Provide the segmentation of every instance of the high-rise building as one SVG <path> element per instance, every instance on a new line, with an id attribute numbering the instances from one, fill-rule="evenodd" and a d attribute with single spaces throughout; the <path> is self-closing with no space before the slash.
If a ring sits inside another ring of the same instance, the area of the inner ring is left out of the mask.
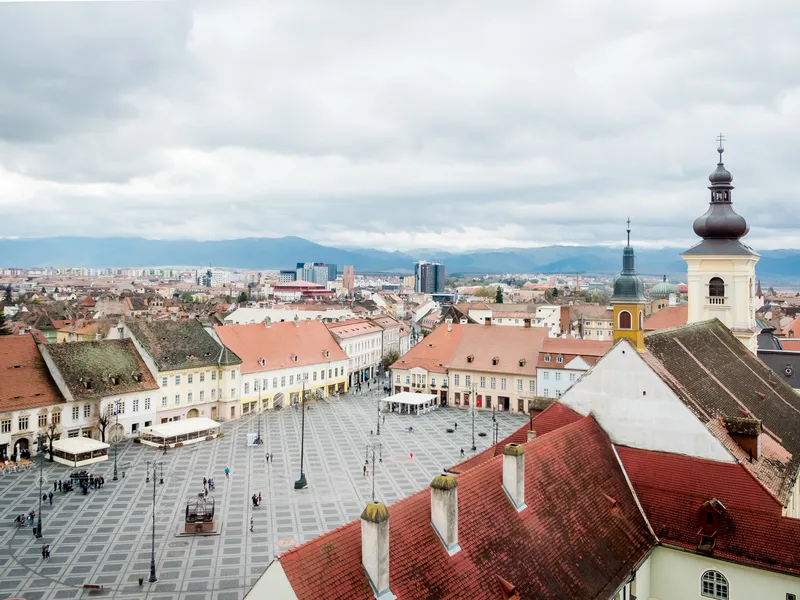
<path id="1" fill-rule="evenodd" d="M 297 270 L 281 270 L 279 273 L 279 282 L 282 283 L 292 282 L 297 280 Z"/>
<path id="2" fill-rule="evenodd" d="M 354 289 L 354 267 L 351 265 L 345 265 L 343 268 L 343 286 L 348 292 L 352 292 Z"/>
<path id="3" fill-rule="evenodd" d="M 304 263 L 297 263 L 296 274 L 296 280 L 304 281 L 320 285 L 326 285 L 329 280 L 329 275 L 331 266 L 323 263 L 317 263 L 308 262 Z M 335 264 L 333 268 L 335 271 Z"/>
<path id="4" fill-rule="evenodd" d="M 445 278 L 445 266 L 440 263 L 433 263 L 425 261 L 420 261 L 415 264 L 415 292 L 431 294 L 444 292 Z"/>
<path id="5" fill-rule="evenodd" d="M 337 265 L 335 264 L 327 264 L 328 270 L 328 281 L 335 281 L 337 278 Z"/>

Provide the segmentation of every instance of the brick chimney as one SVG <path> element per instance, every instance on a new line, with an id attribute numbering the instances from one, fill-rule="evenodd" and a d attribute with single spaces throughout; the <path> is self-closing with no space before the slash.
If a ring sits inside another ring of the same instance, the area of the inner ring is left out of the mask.
<path id="1" fill-rule="evenodd" d="M 366 506 L 361 515 L 362 564 L 373 592 L 377 600 L 393 600 L 397 597 L 389 590 L 389 520 L 390 516 L 388 510 L 382 502 L 372 502 Z"/>
<path id="2" fill-rule="evenodd" d="M 525 489 L 524 446 L 512 443 L 506 445 L 503 450 L 503 462 L 502 485 L 503 489 L 519 513 L 527 507 L 525 501 Z"/>
<path id="3" fill-rule="evenodd" d="M 431 494 L 431 524 L 451 557 L 461 549 L 458 543 L 458 503 L 457 488 L 458 484 L 454 476 L 450 474 L 443 474 L 435 477 L 430 484 Z"/>

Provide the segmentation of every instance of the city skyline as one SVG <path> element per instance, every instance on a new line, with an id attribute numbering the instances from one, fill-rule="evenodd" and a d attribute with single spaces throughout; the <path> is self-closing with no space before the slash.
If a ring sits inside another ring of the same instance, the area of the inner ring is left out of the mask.
<path id="1" fill-rule="evenodd" d="M 612 7 L 582 7 L 578 20 L 570 3 L 514 4 L 499 7 L 411 4 L 366 9 L 357 3 L 269 6 L 262 3 L 8 3 L 0 5 L 0 92 L 4 99 L 0 122 L 0 237 L 41 237 L 45 235 L 112 236 L 202 240 L 295 235 L 327 245 L 398 250 L 418 248 L 463 249 L 539 246 L 565 242 L 584 245 L 622 244 L 625 218 L 632 216 L 636 247 L 688 247 L 695 242 L 690 223 L 708 207 L 707 177 L 716 164 L 716 135 L 726 134 L 726 164 L 734 176 L 736 208 L 752 225 L 745 242 L 757 250 L 794 247 L 800 230 L 793 208 L 798 187 L 792 168 L 800 153 L 792 132 L 800 123 L 796 75 L 800 60 L 800 7 L 784 1 L 760 7 L 741 1 L 711 0 L 698 5 L 617 3 Z"/>

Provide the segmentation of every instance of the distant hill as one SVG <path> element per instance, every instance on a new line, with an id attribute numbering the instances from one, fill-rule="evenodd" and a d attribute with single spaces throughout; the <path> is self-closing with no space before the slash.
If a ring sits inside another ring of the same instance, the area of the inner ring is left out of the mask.
<path id="1" fill-rule="evenodd" d="M 494 273 L 545 272 L 611 274 L 621 270 L 621 248 L 582 246 L 551 246 L 536 248 L 507 248 L 456 253 L 429 249 L 406 252 L 389 252 L 376 249 L 338 248 L 320 245 L 299 237 L 257 238 L 217 241 L 178 241 L 119 238 L 54 237 L 34 239 L 0 239 L 0 266 L 14 267 L 76 266 L 81 267 L 126 267 L 168 265 L 207 265 L 246 269 L 269 269 L 292 268 L 300 261 L 316 261 L 338 264 L 340 271 L 343 264 L 354 265 L 356 271 L 409 273 L 418 258 L 443 262 L 448 273 Z M 761 251 L 762 257 L 757 267 L 758 277 L 771 282 L 800 282 L 800 249 Z M 685 272 L 685 264 L 679 257 L 682 248 L 637 249 L 637 270 L 644 275 L 667 275 L 679 279 Z"/>

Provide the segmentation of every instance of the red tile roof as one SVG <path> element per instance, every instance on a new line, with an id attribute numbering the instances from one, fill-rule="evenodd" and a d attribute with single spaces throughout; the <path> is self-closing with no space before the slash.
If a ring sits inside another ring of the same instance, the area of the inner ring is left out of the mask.
<path id="1" fill-rule="evenodd" d="M 338 321 L 325 324 L 329 331 L 340 339 L 346 339 L 372 333 L 382 333 L 382 328 L 367 319 L 356 318 L 343 321 Z"/>
<path id="2" fill-rule="evenodd" d="M 277 322 L 268 327 L 263 323 L 217 326 L 214 329 L 221 342 L 242 360 L 241 369 L 242 374 L 324 363 L 330 361 L 347 360 L 347 357 L 323 323 L 316 320 L 293 322 Z M 263 366 L 258 362 L 261 358 L 266 362 Z M 296 362 L 291 358 L 297 356 Z"/>
<path id="3" fill-rule="evenodd" d="M 390 367 L 392 369 L 404 369 L 421 368 L 431 372 L 446 373 L 445 365 L 451 360 L 462 334 L 464 325 L 452 324 L 452 330 L 448 331 L 447 325 L 443 324 L 424 338 Z"/>
<path id="4" fill-rule="evenodd" d="M 451 369 L 484 371 L 535 376 L 540 347 L 549 334 L 546 328 L 534 328 L 489 326 L 477 324 L 454 325 L 454 328 L 458 327 L 463 330 L 451 358 L 445 365 Z M 493 358 L 498 358 L 498 365 L 493 365 Z M 467 359 L 473 357 L 472 363 Z"/>
<path id="5" fill-rule="evenodd" d="M 532 429 L 536 432 L 537 438 L 550 433 L 583 418 L 580 414 L 562 404 L 553 403 L 543 411 L 531 419 L 531 423 L 526 424 L 498 443 L 448 469 L 451 473 L 462 473 L 502 453 L 504 446 L 510 443 L 523 444 L 527 442 L 528 431 Z"/>
<path id="6" fill-rule="evenodd" d="M 646 319 L 644 325 L 645 331 L 654 331 L 682 326 L 688 322 L 688 305 L 666 306 Z"/>
<path id="7" fill-rule="evenodd" d="M 655 543 L 631 493 L 607 436 L 590 416 L 525 445 L 525 484 L 527 508 L 518 513 L 501 487 L 503 458 L 497 457 L 457 477 L 459 501 L 459 552 L 450 557 L 431 525 L 430 494 L 427 488 L 390 506 L 390 590 L 399 598 L 460 598 L 464 599 L 505 598 L 497 577 L 513 584 L 520 598 L 554 599 L 577 598 L 609 598 L 625 581 L 633 569 Z M 279 560 L 298 598 L 350 600 L 374 598 L 361 563 L 361 524 L 357 520 L 282 554 Z"/>
<path id="8" fill-rule="evenodd" d="M 781 347 L 783 350 L 794 351 L 800 351 L 800 339 L 781 339 L 780 342 Z"/>
<path id="9" fill-rule="evenodd" d="M 32 334 L 0 336 L 0 412 L 9 412 L 17 410 L 40 407 L 66 402 L 51 376 Z"/>
<path id="10" fill-rule="evenodd" d="M 701 505 L 715 497 L 726 507 L 725 515 L 720 525 L 712 557 L 720 559 L 800 576 L 800 552 L 796 549 L 800 537 L 800 520 L 781 516 L 781 505 L 741 464 L 723 463 L 679 455 L 622 447 L 618 447 L 618 453 L 651 525 L 662 543 L 677 546 L 690 551 L 697 551 Z"/>

